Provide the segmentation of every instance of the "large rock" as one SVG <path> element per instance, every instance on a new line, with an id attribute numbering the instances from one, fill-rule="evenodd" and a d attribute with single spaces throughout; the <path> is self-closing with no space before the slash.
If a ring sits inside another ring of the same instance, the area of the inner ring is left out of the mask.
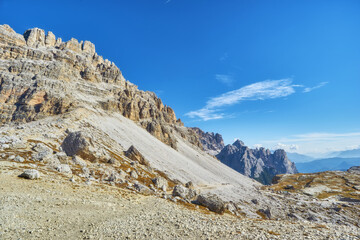
<path id="1" fill-rule="evenodd" d="M 353 174 L 359 174 L 360 176 L 360 166 L 354 166 L 352 167 L 347 170 L 347 171 Z"/>
<path id="2" fill-rule="evenodd" d="M 134 186 L 135 190 L 143 194 L 148 195 L 153 194 L 153 191 L 148 188 L 148 187 L 144 185 L 139 183 L 135 183 Z"/>
<path id="3" fill-rule="evenodd" d="M 39 171 L 38 171 L 34 169 L 27 169 L 29 170 L 25 170 L 21 175 L 20 173 L 19 177 L 27 179 L 32 179 L 30 180 L 38 179 L 40 178 L 40 174 Z"/>
<path id="4" fill-rule="evenodd" d="M 220 214 L 224 213 L 225 209 L 226 209 L 225 206 L 226 206 L 224 201 L 219 198 L 218 196 L 214 195 L 204 195 L 202 194 L 198 196 L 197 201 L 200 205 L 207 207 L 209 210 Z"/>
<path id="5" fill-rule="evenodd" d="M 167 191 L 168 186 L 168 182 L 165 178 L 161 177 L 157 177 L 153 179 L 152 180 L 153 184 L 154 182 L 155 187 L 164 190 L 162 191 Z"/>
<path id="6" fill-rule="evenodd" d="M 136 161 L 143 165 L 148 166 L 149 166 L 149 163 L 141 153 L 132 145 L 132 147 L 131 145 L 127 151 L 125 151 L 125 156 L 129 158 L 134 161 Z"/>
<path id="7" fill-rule="evenodd" d="M 176 185 L 173 190 L 172 194 L 174 197 L 178 196 L 186 200 L 190 201 L 194 199 L 197 195 L 197 192 L 195 190 L 191 189 L 189 189 L 181 185 Z"/>
<path id="8" fill-rule="evenodd" d="M 62 148 L 68 156 L 73 156 L 77 155 L 81 157 L 83 159 L 91 161 L 95 161 L 101 157 L 99 153 L 95 147 L 89 134 L 79 131 L 76 132 L 70 132 L 66 137 L 63 142 L 61 146 Z"/>
<path id="9" fill-rule="evenodd" d="M 44 161 L 51 157 L 53 152 L 53 150 L 51 149 L 43 143 L 37 143 L 33 148 L 33 149 L 35 152 L 34 154 L 33 152 L 32 158 L 36 161 Z"/>
<path id="10" fill-rule="evenodd" d="M 72 174 L 72 171 L 69 165 L 65 164 L 61 164 L 55 167 L 55 168 L 58 172 L 68 174 Z"/>

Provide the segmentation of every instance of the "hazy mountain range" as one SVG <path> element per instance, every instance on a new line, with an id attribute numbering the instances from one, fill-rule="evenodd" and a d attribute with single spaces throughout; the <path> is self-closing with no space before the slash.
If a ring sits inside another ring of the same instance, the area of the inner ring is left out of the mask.
<path id="1" fill-rule="evenodd" d="M 360 149 L 352 149 L 354 150 L 349 150 L 332 152 L 328 153 L 325 158 L 316 158 L 306 155 L 295 153 L 287 153 L 288 157 L 291 161 L 295 162 L 297 168 L 299 172 L 304 173 L 308 173 L 324 171 L 337 170 L 343 171 L 351 167 L 360 165 Z"/>

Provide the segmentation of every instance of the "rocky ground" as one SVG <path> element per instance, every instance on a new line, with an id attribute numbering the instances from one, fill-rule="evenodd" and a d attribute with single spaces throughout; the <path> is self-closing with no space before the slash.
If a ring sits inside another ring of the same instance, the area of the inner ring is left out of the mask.
<path id="1" fill-rule="evenodd" d="M 17 176 L 30 166 L 25 164 L 6 161 L 0 161 L 0 239 L 360 239 L 360 230 L 354 227 L 329 224 L 321 224 L 304 221 L 299 222 L 251 219 L 238 217 L 227 214 L 219 215 L 202 208 L 173 202 L 152 196 L 146 196 L 108 185 L 94 184 L 90 185 L 82 181 L 70 181 L 68 176 L 54 172 L 44 171 L 37 166 L 42 178 L 34 180 L 23 179 Z"/>

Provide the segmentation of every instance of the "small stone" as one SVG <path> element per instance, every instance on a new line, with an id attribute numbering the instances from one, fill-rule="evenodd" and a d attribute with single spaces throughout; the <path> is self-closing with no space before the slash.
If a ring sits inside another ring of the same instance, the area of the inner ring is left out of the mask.
<path id="1" fill-rule="evenodd" d="M 19 162 L 23 162 L 26 160 L 24 158 L 20 156 L 16 156 L 14 159 L 14 161 Z"/>
<path id="2" fill-rule="evenodd" d="M 114 164 L 116 161 L 116 159 L 114 158 L 110 158 L 107 163 L 112 164 Z"/>
<path id="3" fill-rule="evenodd" d="M 265 209 L 267 210 L 261 209 L 258 210 L 258 211 L 261 215 L 267 219 L 271 219 L 271 212 L 269 208 Z"/>
<path id="4" fill-rule="evenodd" d="M 133 178 L 137 179 L 138 177 L 138 176 L 137 172 L 133 170 L 132 172 L 131 170 L 130 176 Z"/>
<path id="5" fill-rule="evenodd" d="M 69 165 L 65 164 L 61 164 L 55 167 L 55 168 L 58 172 L 62 173 L 71 174 L 72 172 L 72 171 Z"/>
<path id="6" fill-rule="evenodd" d="M 185 187 L 190 189 L 194 189 L 194 185 L 192 181 L 190 181 L 186 183 L 185 186 Z"/>

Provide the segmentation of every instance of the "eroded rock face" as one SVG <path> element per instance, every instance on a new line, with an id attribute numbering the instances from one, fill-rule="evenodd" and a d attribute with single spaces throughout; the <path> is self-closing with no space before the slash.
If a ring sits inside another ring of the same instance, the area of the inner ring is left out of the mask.
<path id="1" fill-rule="evenodd" d="M 206 133 L 200 129 L 196 127 L 194 127 L 192 128 L 199 137 L 202 145 L 205 151 L 212 155 L 215 155 L 219 153 L 224 147 L 224 142 L 222 137 L 219 133 L 207 132 Z"/>
<path id="2" fill-rule="evenodd" d="M 134 121 L 138 121 L 140 125 L 161 141 L 176 149 L 176 140 L 174 136 L 177 127 L 186 129 L 170 107 L 163 104 L 161 100 L 152 92 L 138 90 L 137 86 L 125 80 L 119 68 L 113 63 L 103 58 L 96 53 L 94 44 L 88 41 L 79 41 L 73 38 L 64 43 L 61 38 L 57 38 L 51 31 L 46 34 L 44 30 L 36 28 L 27 30 L 23 35 L 18 34 L 7 25 L 0 25 L 0 124 L 12 122 L 27 122 L 53 115 L 63 114 L 80 107 L 101 108 L 107 111 L 117 112 Z M 197 146 L 201 146 L 198 139 L 189 131 L 186 138 Z"/>
<path id="3" fill-rule="evenodd" d="M 290 174 L 297 173 L 297 170 L 294 163 L 293 163 L 288 159 L 285 150 L 276 150 L 273 154 L 267 149 L 262 148 L 256 149 L 251 149 L 244 145 L 243 141 L 237 140 L 232 145 L 228 145 L 216 156 L 220 161 L 239 172 L 247 176 L 255 179 L 264 184 L 271 184 L 272 179 L 275 175 L 288 173 Z"/>

